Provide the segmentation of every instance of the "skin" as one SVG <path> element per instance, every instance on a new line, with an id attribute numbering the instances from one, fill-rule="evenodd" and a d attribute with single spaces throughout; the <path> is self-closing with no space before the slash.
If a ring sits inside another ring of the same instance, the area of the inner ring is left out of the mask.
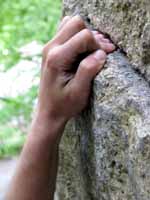
<path id="1" fill-rule="evenodd" d="M 6 196 L 6 200 L 52 200 L 54 196 L 56 181 L 58 162 L 58 152 L 60 140 L 66 124 L 68 120 L 81 112 L 85 107 L 87 105 L 90 94 L 92 81 L 96 75 L 100 72 L 107 58 L 107 54 L 115 50 L 115 46 L 107 39 L 103 35 L 96 31 L 92 31 L 87 28 L 80 16 L 70 17 L 68 16 L 63 19 L 58 32 L 52 40 L 46 44 L 43 50 L 43 58 L 41 70 L 41 76 L 38 99 L 38 103 L 35 116 L 31 125 L 31 128 L 25 143 L 16 172 L 13 178 Z M 79 55 L 83 57 L 79 59 Z"/>

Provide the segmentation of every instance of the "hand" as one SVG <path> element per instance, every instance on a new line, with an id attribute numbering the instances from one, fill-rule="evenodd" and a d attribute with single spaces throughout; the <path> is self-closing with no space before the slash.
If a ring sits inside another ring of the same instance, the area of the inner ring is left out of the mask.
<path id="1" fill-rule="evenodd" d="M 106 60 L 106 54 L 112 52 L 116 47 L 107 39 L 103 35 L 96 31 L 92 31 L 88 29 L 83 21 L 80 16 L 70 17 L 68 16 L 63 19 L 58 32 L 52 41 L 48 42 L 44 48 L 43 53 L 43 58 L 41 74 L 41 78 L 39 94 L 38 111 L 41 115 L 49 117 L 53 117 L 55 119 L 60 119 L 67 120 L 76 115 L 84 109 L 87 104 L 90 93 L 91 87 L 91 83 L 93 79 L 102 68 Z"/>

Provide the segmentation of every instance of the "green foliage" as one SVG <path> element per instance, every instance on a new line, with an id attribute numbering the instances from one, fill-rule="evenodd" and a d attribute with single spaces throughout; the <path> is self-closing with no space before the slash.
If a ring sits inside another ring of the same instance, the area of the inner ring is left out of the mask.
<path id="1" fill-rule="evenodd" d="M 0 122 L 4 123 L 2 124 L 9 122 L 13 120 L 19 121 L 19 117 L 23 118 L 20 120 L 25 122 L 25 124 L 29 122 L 31 115 L 30 115 L 33 109 L 34 104 L 36 96 L 37 96 L 37 87 L 35 86 L 33 86 L 28 92 L 22 95 L 19 95 L 15 98 L 0 98 L 2 107 L 0 110 Z"/>
<path id="2" fill-rule="evenodd" d="M 37 94 L 36 93 L 37 89 L 36 87 L 32 87 L 27 93 L 23 95 L 19 95 L 15 98 L 2 98 L 1 100 L 1 104 L 2 108 L 0 110 L 0 123 L 1 121 L 0 130 L 0 158 L 3 157 L 15 155 L 19 152 L 24 142 L 26 132 L 28 127 L 31 120 L 31 115 L 33 108 L 35 100 Z"/>
<path id="3" fill-rule="evenodd" d="M 61 1 L 59 0 L 51 1 L 53 0 L 12 0 L 14 1 L 6 0 L 0 0 L 1 13 L 0 16 L 0 60 L 7 68 L 12 66 L 19 58 L 18 47 L 33 40 L 41 41 L 43 44 L 47 41 L 52 37 L 55 32 L 57 24 L 58 24 L 58 20 L 61 14 Z"/>
<path id="4" fill-rule="evenodd" d="M 0 129 L 0 158 L 6 157 L 9 156 L 13 156 L 17 154 L 21 149 L 23 145 L 25 139 L 25 135 L 21 133 L 18 129 L 13 127 L 9 127 L 9 124 L 6 128 L 6 126 L 1 126 Z"/>
<path id="5" fill-rule="evenodd" d="M 1 11 L 0 18 L 0 65 L 3 65 L 4 67 L 3 71 L 9 70 L 13 66 L 21 59 L 18 50 L 21 46 L 34 40 L 35 40 L 43 44 L 44 43 L 51 39 L 55 32 L 61 15 L 61 0 L 54 0 L 56 1 L 48 0 L 8 0 L 0 0 Z M 33 86 L 29 91 L 22 95 L 19 95 L 15 98 L 5 97 L 0 98 L 0 158 L 17 154 L 22 147 L 25 138 L 25 134 L 31 120 L 31 114 L 36 101 L 37 91 L 37 86 Z"/>

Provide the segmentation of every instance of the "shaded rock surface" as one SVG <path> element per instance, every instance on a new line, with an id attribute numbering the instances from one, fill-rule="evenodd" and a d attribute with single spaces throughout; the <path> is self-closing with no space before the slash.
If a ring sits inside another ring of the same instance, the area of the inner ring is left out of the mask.
<path id="1" fill-rule="evenodd" d="M 150 87 L 148 81 L 150 77 L 148 73 L 149 61 L 148 51 L 143 58 L 144 52 L 142 43 L 149 36 L 149 31 L 144 32 L 148 28 L 149 19 L 148 0 L 138 1 L 132 1 L 126 0 L 121 1 L 117 0 L 100 1 L 92 0 L 77 1 L 73 0 L 64 0 L 65 9 L 65 13 L 80 13 L 85 19 L 89 18 L 88 23 L 90 22 L 91 27 L 97 28 L 109 34 L 116 43 L 127 52 L 127 56 L 121 53 L 119 50 L 109 55 L 107 62 L 104 68 L 94 81 L 92 97 L 89 107 L 76 119 L 69 123 L 64 134 L 60 148 L 60 164 L 57 188 L 57 195 L 60 200 L 150 200 Z M 128 19 L 122 16 L 130 16 L 130 24 Z M 145 32 L 147 36 L 143 36 Z"/>
<path id="2" fill-rule="evenodd" d="M 58 193 L 60 193 L 60 199 L 85 200 L 83 199 L 92 200 L 150 200 L 150 90 L 149 85 L 131 66 L 127 59 L 119 52 L 116 52 L 108 56 L 108 61 L 103 71 L 95 78 L 94 85 L 93 97 L 91 100 L 91 108 L 87 109 L 79 118 L 69 124 L 63 138 L 60 149 L 60 172 L 58 178 Z"/>

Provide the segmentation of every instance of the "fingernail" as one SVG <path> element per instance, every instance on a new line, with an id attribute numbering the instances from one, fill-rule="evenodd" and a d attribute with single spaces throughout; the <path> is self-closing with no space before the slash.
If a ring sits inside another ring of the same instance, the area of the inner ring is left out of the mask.
<path id="1" fill-rule="evenodd" d="M 101 62 L 106 60 L 106 53 L 104 51 L 100 50 L 99 50 L 94 53 L 94 57 L 99 61 L 101 61 Z"/>
<path id="2" fill-rule="evenodd" d="M 108 39 L 102 38 L 102 41 L 107 43 L 111 43 L 112 42 Z"/>
<path id="3" fill-rule="evenodd" d="M 109 43 L 109 45 L 110 49 L 115 50 L 116 48 L 116 47 L 113 43 Z"/>
<path id="4" fill-rule="evenodd" d="M 68 16 L 64 16 L 64 18 L 62 19 L 66 20 L 72 17 Z"/>
<path id="5" fill-rule="evenodd" d="M 99 32 L 94 30 L 94 31 L 91 32 L 94 34 L 99 34 Z"/>
<path id="6" fill-rule="evenodd" d="M 73 16 L 75 17 L 73 18 L 82 19 L 81 15 L 78 14 Z"/>
<path id="7" fill-rule="evenodd" d="M 95 34 L 97 35 L 94 35 L 95 39 L 96 40 L 98 44 L 103 40 L 101 39 L 104 39 L 103 35 L 99 34 Z"/>

